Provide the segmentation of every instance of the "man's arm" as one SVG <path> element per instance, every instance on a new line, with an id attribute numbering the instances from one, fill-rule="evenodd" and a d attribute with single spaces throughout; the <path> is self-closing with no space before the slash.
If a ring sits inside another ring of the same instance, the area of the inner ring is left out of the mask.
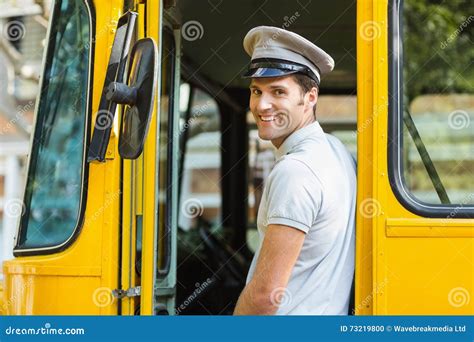
<path id="1" fill-rule="evenodd" d="M 267 229 L 256 267 L 253 277 L 241 293 L 233 315 L 271 315 L 275 313 L 282 298 L 294 265 L 300 253 L 304 240 L 305 236 L 304 232 L 295 228 L 283 225 L 269 225 Z"/>

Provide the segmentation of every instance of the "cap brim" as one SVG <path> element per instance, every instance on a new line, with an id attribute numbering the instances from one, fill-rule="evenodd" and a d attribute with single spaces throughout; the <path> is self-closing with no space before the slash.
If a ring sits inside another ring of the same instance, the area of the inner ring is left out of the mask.
<path id="1" fill-rule="evenodd" d="M 292 70 L 285 70 L 273 68 L 254 68 L 256 69 L 251 69 L 246 72 L 242 75 L 242 78 L 262 78 L 279 77 L 284 76 L 296 73 L 298 71 Z"/>

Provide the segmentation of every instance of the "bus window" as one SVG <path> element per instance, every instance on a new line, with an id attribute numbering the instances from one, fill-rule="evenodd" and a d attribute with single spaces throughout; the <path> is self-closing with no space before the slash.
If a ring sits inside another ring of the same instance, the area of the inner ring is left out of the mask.
<path id="1" fill-rule="evenodd" d="M 173 122 L 173 113 L 175 66 L 176 47 L 173 35 L 170 30 L 164 29 L 163 34 L 161 68 L 161 87 L 159 125 L 159 146 L 158 155 L 159 159 L 158 178 L 159 187 L 157 196 L 159 217 L 158 226 L 158 245 L 157 272 L 159 276 L 165 276 L 169 271 L 170 266 L 171 240 L 171 221 L 172 215 L 171 211 L 172 195 L 172 179 L 171 162 L 174 158 L 172 154 L 174 141 L 172 132 Z"/>
<path id="2" fill-rule="evenodd" d="M 403 157 L 405 162 L 403 170 L 407 187 L 416 198 L 423 202 L 440 204 L 447 199 L 447 203 L 474 204 L 474 184 L 473 180 L 474 160 L 474 130 L 468 126 L 468 121 L 474 121 L 474 95 L 462 94 L 435 94 L 419 96 L 412 100 L 404 115 L 412 115 L 414 124 L 418 129 L 420 139 L 418 141 L 412 137 L 406 125 L 404 129 L 404 138 Z M 419 141 L 423 143 L 434 166 L 446 194 L 446 199 L 438 195 L 433 183 L 433 174 L 427 166 L 419 151 Z"/>
<path id="3" fill-rule="evenodd" d="M 425 216 L 447 217 L 466 216 L 472 215 L 474 200 L 474 132 L 472 125 L 474 118 L 474 95 L 472 89 L 474 78 L 474 69 L 472 65 L 472 43 L 470 39 L 468 26 L 473 19 L 460 10 L 460 6 L 446 2 L 442 3 L 408 0 L 403 3 L 403 8 L 394 7 L 392 22 L 395 41 L 392 47 L 394 59 L 392 61 L 393 66 L 391 110 L 392 115 L 390 137 L 391 182 L 400 201 L 410 209 Z"/>
<path id="4" fill-rule="evenodd" d="M 40 100 L 37 110 L 36 125 L 32 143 L 32 148 L 24 200 L 25 212 L 21 219 L 18 241 L 15 252 L 18 254 L 32 249 L 51 250 L 64 245 L 70 240 L 79 224 L 83 199 L 83 183 L 85 172 L 84 158 L 86 137 L 86 121 L 88 114 L 88 93 L 90 54 L 89 46 L 91 30 L 89 7 L 82 1 L 63 0 L 56 2 L 53 14 Z"/>

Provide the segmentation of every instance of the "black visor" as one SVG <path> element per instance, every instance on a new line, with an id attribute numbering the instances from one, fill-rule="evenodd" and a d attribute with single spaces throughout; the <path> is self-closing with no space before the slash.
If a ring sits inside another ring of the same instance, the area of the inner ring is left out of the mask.
<path id="1" fill-rule="evenodd" d="M 255 78 L 274 77 L 278 77 L 298 73 L 304 74 L 314 80 L 319 86 L 319 81 L 317 77 L 311 69 L 303 65 L 298 64 L 291 62 L 280 60 L 261 59 L 252 61 L 247 72 L 242 75 L 243 78 Z"/>

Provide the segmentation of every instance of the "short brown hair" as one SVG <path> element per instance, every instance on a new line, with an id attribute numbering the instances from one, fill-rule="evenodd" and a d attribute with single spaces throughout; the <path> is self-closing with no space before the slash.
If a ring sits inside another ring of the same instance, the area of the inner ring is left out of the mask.
<path id="1" fill-rule="evenodd" d="M 319 94 L 319 88 L 317 82 L 308 76 L 303 74 L 296 73 L 292 75 L 297 84 L 299 85 L 302 91 L 303 96 L 304 95 L 308 92 L 314 87 L 317 89 L 317 93 Z M 313 108 L 313 113 L 316 118 L 316 104 Z"/>

